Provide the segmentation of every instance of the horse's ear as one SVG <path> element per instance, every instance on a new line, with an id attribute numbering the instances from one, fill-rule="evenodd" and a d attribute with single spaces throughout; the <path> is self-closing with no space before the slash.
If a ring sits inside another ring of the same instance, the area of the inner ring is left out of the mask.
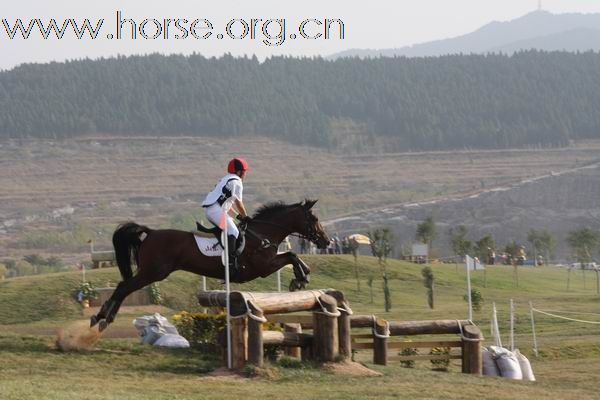
<path id="1" fill-rule="evenodd" d="M 316 204 L 318 200 L 310 200 L 306 199 L 303 205 L 307 210 L 309 210 Z"/>

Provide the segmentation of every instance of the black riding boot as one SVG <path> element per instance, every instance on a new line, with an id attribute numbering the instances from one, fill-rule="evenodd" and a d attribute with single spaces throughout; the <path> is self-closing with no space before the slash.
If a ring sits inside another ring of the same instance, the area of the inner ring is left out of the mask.
<path id="1" fill-rule="evenodd" d="M 236 241 L 236 237 L 232 235 L 228 235 L 228 242 L 229 258 L 228 256 L 229 264 L 230 280 L 235 282 L 239 279 L 240 275 L 241 269 L 238 264 L 238 257 L 236 245 L 237 245 Z"/>

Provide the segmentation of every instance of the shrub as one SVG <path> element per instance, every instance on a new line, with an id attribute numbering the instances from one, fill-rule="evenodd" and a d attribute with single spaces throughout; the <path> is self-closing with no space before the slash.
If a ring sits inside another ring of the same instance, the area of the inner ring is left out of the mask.
<path id="1" fill-rule="evenodd" d="M 480 311 L 484 302 L 483 296 L 479 290 L 475 288 L 472 288 L 471 293 L 471 300 L 472 306 L 474 311 Z M 464 294 L 463 299 L 468 302 L 468 296 Z"/>
<path id="2" fill-rule="evenodd" d="M 226 321 L 226 316 L 223 312 L 219 314 L 191 313 L 183 311 L 171 317 L 180 335 L 186 338 L 192 347 L 200 348 L 207 351 L 215 351 L 220 347 L 219 342 L 219 335 L 225 331 Z"/>
<path id="3" fill-rule="evenodd" d="M 405 348 L 397 354 L 404 356 L 418 355 L 418 350 L 415 348 Z M 414 368 L 415 366 L 415 361 L 413 360 L 403 360 L 399 363 L 405 368 Z"/>
<path id="4" fill-rule="evenodd" d="M 149 287 L 149 294 L 151 303 L 156 305 L 160 305 L 163 301 L 160 289 L 159 284 L 158 282 L 153 282 Z"/>
<path id="5" fill-rule="evenodd" d="M 282 368 L 295 369 L 300 369 L 304 368 L 304 363 L 299 359 L 291 357 L 284 356 L 279 359 L 278 363 Z"/>

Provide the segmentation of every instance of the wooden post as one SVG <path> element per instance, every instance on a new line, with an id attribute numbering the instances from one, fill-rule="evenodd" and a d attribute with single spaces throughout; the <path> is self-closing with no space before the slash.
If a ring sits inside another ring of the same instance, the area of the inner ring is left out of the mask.
<path id="1" fill-rule="evenodd" d="M 347 358 L 351 357 L 352 353 L 351 344 L 351 335 L 350 316 L 346 311 L 341 311 L 341 314 L 338 318 L 338 326 L 339 348 L 339 353 Z"/>
<path id="2" fill-rule="evenodd" d="M 247 324 L 247 317 L 240 318 L 235 318 L 231 320 L 231 334 L 232 356 L 232 368 L 237 370 L 241 369 L 245 366 L 247 357 L 247 337 L 248 333 Z"/>
<path id="3" fill-rule="evenodd" d="M 301 324 L 297 323 L 286 323 L 288 324 L 284 324 L 284 332 L 288 332 L 295 333 L 297 334 L 302 333 L 302 329 Z M 286 347 L 284 350 L 284 354 L 288 356 L 293 357 L 300 358 L 301 356 L 301 347 Z"/>
<path id="4" fill-rule="evenodd" d="M 261 321 L 251 317 L 248 317 L 248 363 L 253 364 L 258 367 L 264 367 L 264 360 L 263 353 L 264 355 L 263 334 L 263 324 Z M 260 319 L 263 318 L 263 314 L 260 309 L 256 309 L 250 305 L 253 315 Z"/>
<path id="5" fill-rule="evenodd" d="M 329 362 L 334 361 L 335 357 L 339 351 L 338 326 L 338 316 L 337 305 L 337 301 L 331 296 L 324 294 L 319 297 L 321 303 L 325 309 L 324 312 L 317 311 L 313 312 L 313 323 L 314 327 L 313 332 L 314 336 L 313 351 L 313 355 L 316 360 L 322 362 Z"/>
<path id="6" fill-rule="evenodd" d="M 388 325 L 387 321 L 382 319 L 377 319 L 375 322 L 373 340 L 373 360 L 374 364 L 379 365 L 387 365 L 387 353 L 388 347 L 387 345 L 389 332 Z"/>
<path id="7" fill-rule="evenodd" d="M 474 325 L 467 325 L 463 327 L 462 352 L 462 372 L 477 375 L 482 375 L 482 359 L 481 344 L 482 336 L 479 328 Z"/>

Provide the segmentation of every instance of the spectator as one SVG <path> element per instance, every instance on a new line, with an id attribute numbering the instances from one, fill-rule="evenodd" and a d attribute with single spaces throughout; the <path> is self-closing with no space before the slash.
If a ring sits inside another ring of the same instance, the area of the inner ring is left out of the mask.
<path id="1" fill-rule="evenodd" d="M 332 241 L 333 239 L 334 253 L 337 254 L 341 254 L 341 245 L 339 237 L 337 233 L 337 231 L 334 235 Z"/>
<path id="2" fill-rule="evenodd" d="M 351 253 L 349 243 L 348 237 L 346 235 L 342 240 L 342 253 L 345 254 L 349 254 Z"/>
<path id="3" fill-rule="evenodd" d="M 489 265 L 493 265 L 495 264 L 495 260 L 496 256 L 495 251 L 489 247 L 488 248 L 488 263 Z"/>

